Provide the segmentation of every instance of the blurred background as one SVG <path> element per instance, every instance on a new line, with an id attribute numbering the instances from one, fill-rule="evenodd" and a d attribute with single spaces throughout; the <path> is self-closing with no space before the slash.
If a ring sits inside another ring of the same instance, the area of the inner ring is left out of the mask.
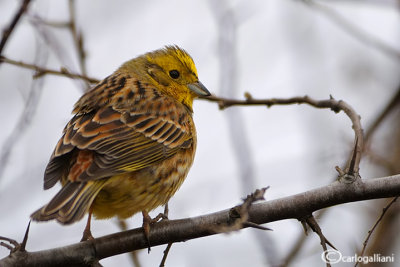
<path id="1" fill-rule="evenodd" d="M 36 0 L 31 3 L 28 11 L 13 32 L 2 54 L 7 58 L 57 70 L 62 68 L 98 79 L 108 76 L 124 62 L 143 53 L 171 44 L 179 45 L 191 54 L 196 64 L 200 80 L 216 96 L 243 99 L 246 91 L 254 98 L 284 98 L 307 95 L 316 99 L 328 99 L 330 95 L 348 102 L 359 114 L 369 142 L 362 161 L 360 175 L 365 179 L 400 173 L 400 30 L 400 2 L 395 0 L 336 1 L 254 0 L 165 1 L 91 0 Z M 319 110 L 303 105 L 263 107 L 234 107 L 220 111 L 216 103 L 200 100 L 194 104 L 194 116 L 198 133 L 198 148 L 194 165 L 182 187 L 169 203 L 171 219 L 191 217 L 223 210 L 241 203 L 241 199 L 259 187 L 271 186 L 265 196 L 267 200 L 293 195 L 331 183 L 337 175 L 335 165 L 343 167 L 351 151 L 354 139 L 350 121 L 343 113 L 336 114 L 329 110 Z M 2 124 L 0 135 L 0 235 L 21 241 L 31 213 L 49 201 L 60 185 L 43 192 L 43 172 L 54 147 L 71 115 L 72 107 L 87 87 L 84 81 L 46 74 L 32 80 L 35 71 L 2 62 L 0 66 L 0 113 Z M 267 232 L 251 229 L 173 244 L 165 266 L 322 266 L 320 240 L 314 233 L 305 236 L 301 223 L 295 220 L 284 220 L 265 225 L 275 231 Z M 344 255 L 351 256 L 360 251 L 367 234 L 389 200 L 376 200 L 335 206 L 316 216 L 325 235 Z M 70 226 L 62 226 L 56 222 L 32 223 L 26 250 L 35 251 L 71 244 L 80 240 L 86 219 Z M 398 202 L 390 209 L 369 242 L 366 255 L 378 253 L 384 256 L 394 256 L 397 262 L 384 266 L 398 266 L 400 261 L 399 214 L 400 207 Z M 4 29 L 15 15 L 22 1 L 4 1 L 0 2 L 0 27 Z M 153 247 L 149 255 L 145 249 L 137 254 L 141 266 L 159 266 L 165 246 Z M 117 219 L 92 221 L 92 233 L 96 237 L 120 231 Z M 103 266 L 132 266 L 130 257 L 126 254 L 102 260 Z M 127 220 L 129 228 L 141 227 L 141 214 Z M 79 56 L 79 35 L 86 57 Z M 0 246 L 0 259 L 9 254 L 8 250 Z M 161 212 L 161 208 L 152 212 L 153 216 Z M 67 27 L 72 18 L 74 27 Z"/>

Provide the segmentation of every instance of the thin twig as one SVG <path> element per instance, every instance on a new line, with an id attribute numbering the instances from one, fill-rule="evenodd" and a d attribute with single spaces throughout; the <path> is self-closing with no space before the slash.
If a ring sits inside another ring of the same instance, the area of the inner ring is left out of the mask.
<path id="1" fill-rule="evenodd" d="M 396 107 L 400 104 L 400 86 L 399 86 L 396 93 L 395 94 L 391 99 L 384 109 L 376 118 L 370 126 L 366 131 L 365 136 L 365 143 L 367 146 L 370 142 L 372 136 L 381 124 L 395 108 Z"/>
<path id="2" fill-rule="evenodd" d="M 83 35 L 79 32 L 78 32 L 76 24 L 75 5 L 75 0 L 69 0 L 69 13 L 70 17 L 68 25 L 72 35 L 74 42 L 74 44 L 78 54 L 78 58 L 80 67 L 80 70 L 83 76 L 87 76 L 86 63 L 86 55 L 83 44 Z M 90 85 L 87 81 L 86 84 L 88 90 L 90 86 Z"/>
<path id="3" fill-rule="evenodd" d="M 362 43 L 380 51 L 387 55 L 391 58 L 395 58 L 400 61 L 400 51 L 378 39 L 364 32 L 346 19 L 341 15 L 333 9 L 332 9 L 325 5 L 316 2 L 311 0 L 303 0 L 302 2 L 326 15 L 326 17 L 333 21 L 337 25 L 350 35 L 352 37 L 358 40 Z"/>
<path id="4" fill-rule="evenodd" d="M 2 55 L 2 52 L 9 38 L 15 27 L 18 23 L 20 20 L 20 19 L 22 16 L 26 11 L 30 2 L 30 0 L 24 0 L 21 4 L 21 5 L 18 11 L 15 15 L 10 24 L 3 32 L 2 38 L 0 42 L 0 55 Z M 1 60 L 0 62 L 1 64 Z"/>
<path id="5" fill-rule="evenodd" d="M 327 244 L 331 247 L 336 250 L 335 246 L 322 234 L 322 231 L 319 225 L 315 219 L 314 216 L 310 216 L 312 217 L 307 217 L 305 220 L 307 224 L 308 225 L 309 225 L 311 229 L 319 235 L 321 239 L 321 244 L 325 249 L 326 251 L 326 244 Z"/>
<path id="6" fill-rule="evenodd" d="M 8 249 L 9 250 L 11 251 L 9 252 L 13 251 L 14 247 L 6 243 L 2 242 L 0 242 L 0 246 L 2 246 Z M 1 240 L 1 236 L 0 238 Z"/>
<path id="7" fill-rule="evenodd" d="M 300 233 L 300 234 L 289 252 L 283 259 L 281 262 L 282 262 L 282 267 L 285 266 L 289 266 L 296 257 L 300 251 L 303 246 L 304 242 L 306 241 L 308 236 L 306 232 L 307 230 L 306 225 L 303 224 L 305 235 L 304 233 Z M 329 209 L 325 209 L 318 211 L 316 217 L 320 220 L 326 214 Z"/>
<path id="8" fill-rule="evenodd" d="M 162 267 L 166 266 L 165 265 L 166 260 L 169 253 L 170 249 L 171 248 L 173 243 L 168 243 L 167 247 L 166 248 L 163 253 L 163 257 L 161 262 L 159 266 Z"/>
<path id="9" fill-rule="evenodd" d="M 62 68 L 66 70 L 66 73 L 80 73 L 79 67 L 76 67 L 73 60 L 70 56 L 69 50 L 65 48 L 65 44 L 60 40 L 56 34 L 42 23 L 43 19 L 39 15 L 35 14 L 30 17 L 30 22 L 40 38 L 45 42 L 47 46 L 54 54 L 61 63 Z M 80 79 L 75 79 L 74 82 L 77 86 L 81 88 L 82 92 L 87 91 L 87 81 Z"/>
<path id="10" fill-rule="evenodd" d="M 44 79 L 32 80 L 28 95 L 28 96 L 25 102 L 24 108 L 16 123 L 11 132 L 7 137 L 4 143 L 2 144 L 0 152 L 0 178 L 2 177 L 9 161 L 9 159 L 15 144 L 19 141 L 32 122 L 35 114 L 39 105 L 40 96 L 43 90 L 43 85 Z M 48 56 L 49 51 L 45 49 L 41 44 L 36 47 L 37 51 L 35 54 L 35 62 L 38 62 L 38 64 L 43 64 L 47 62 Z"/>
<path id="11" fill-rule="evenodd" d="M 74 73 L 71 73 L 67 70 L 63 68 L 59 71 L 45 68 L 38 66 L 34 64 L 31 64 L 20 61 L 16 61 L 5 57 L 4 56 L 0 56 L 0 63 L 2 62 L 21 67 L 37 71 L 33 78 L 36 78 L 48 74 L 61 76 L 75 79 L 79 79 L 90 82 L 91 83 L 97 83 L 100 81 L 97 79 Z"/>
<path id="12" fill-rule="evenodd" d="M 53 27 L 56 28 L 68 28 L 70 26 L 70 22 L 60 21 L 46 21 L 41 19 L 37 21 L 39 22 L 39 23 L 44 25 L 47 26 Z"/>
<path id="13" fill-rule="evenodd" d="M 282 266 L 287 266 L 293 261 L 300 251 L 300 250 L 303 246 L 304 242 L 308 239 L 306 234 L 300 234 L 298 238 L 294 243 L 293 247 L 292 248 L 283 259 L 282 262 Z M 325 209 L 320 211 L 316 217 L 321 218 L 327 213 L 328 209 Z M 343 171 L 338 167 L 336 167 L 340 177 L 345 177 L 346 173 Z M 349 156 L 350 159 L 351 157 L 354 164 L 356 153 L 355 154 L 356 149 L 356 145 L 354 150 L 353 148 L 351 155 L 352 154 L 354 156 Z M 249 97 L 248 95 L 247 99 L 251 98 L 251 96 Z M 336 176 L 334 180 L 338 179 L 337 178 Z"/>
<path id="14" fill-rule="evenodd" d="M 173 243 L 171 242 L 170 244 L 169 242 L 166 248 L 163 253 L 163 257 L 160 263 L 160 267 L 166 266 L 165 265 L 165 263 L 168 255 Z M 169 208 L 168 201 L 164 206 L 164 210 L 163 214 L 164 216 L 162 220 L 170 220 L 168 219 L 169 213 Z"/>
<path id="15" fill-rule="evenodd" d="M 336 249 L 326 238 L 323 234 L 321 229 L 319 225 L 313 216 L 312 215 L 306 218 L 305 217 L 305 221 L 310 227 L 319 237 L 321 242 L 321 246 L 322 246 L 324 252 L 327 251 L 327 244 L 329 244 L 332 248 Z M 326 266 L 328 267 L 332 266 L 330 264 L 330 260 L 327 256 L 326 261 Z"/>
<path id="16" fill-rule="evenodd" d="M 3 240 L 11 244 L 10 246 L 9 244 L 2 242 L 0 242 L 0 246 L 6 247 L 6 248 L 10 250 L 10 254 L 11 253 L 17 250 L 20 246 L 20 245 L 16 240 L 9 238 L 1 236 L 0 235 L 0 240 Z"/>
<path id="17" fill-rule="evenodd" d="M 360 254 L 361 258 L 364 254 L 369 240 L 372 234 L 378 225 L 382 220 L 385 214 L 393 204 L 397 201 L 398 197 L 395 197 L 384 207 L 380 216 L 375 223 L 371 229 L 372 230 L 369 230 L 366 238 L 363 243 L 363 247 L 361 252 Z M 355 267 L 358 265 L 358 261 L 357 261 L 354 266 Z"/>
<path id="18" fill-rule="evenodd" d="M 282 98 L 260 99 L 255 99 L 248 93 L 245 94 L 246 100 L 229 99 L 215 96 L 203 97 L 202 99 L 218 103 L 220 109 L 224 109 L 233 106 L 260 105 L 270 107 L 274 105 L 306 104 L 307 104 L 316 108 L 328 108 L 338 114 L 341 110 L 349 117 L 352 122 L 352 128 L 355 134 L 355 148 L 354 152 L 349 159 L 346 166 L 345 173 L 354 176 L 355 179 L 359 177 L 359 168 L 364 140 L 363 135 L 363 131 L 360 120 L 360 117 L 351 106 L 344 101 L 341 100 L 337 101 L 332 96 L 327 100 L 317 100 L 313 99 L 308 96 L 303 96 L 281 99 Z"/>
<path id="19" fill-rule="evenodd" d="M 389 158 L 390 159 L 387 158 L 388 152 L 387 154 L 385 150 L 385 155 L 380 155 L 371 151 L 366 151 L 366 153 L 365 153 L 368 157 L 369 160 L 376 165 L 377 165 L 384 168 L 385 169 L 387 173 L 397 173 L 398 171 L 398 161 L 393 161 Z"/>

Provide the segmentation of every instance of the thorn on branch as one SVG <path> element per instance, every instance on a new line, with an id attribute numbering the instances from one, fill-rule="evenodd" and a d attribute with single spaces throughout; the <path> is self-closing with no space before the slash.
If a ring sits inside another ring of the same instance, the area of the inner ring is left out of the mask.
<path id="1" fill-rule="evenodd" d="M 336 166 L 335 168 L 339 175 L 338 178 L 339 181 L 348 184 L 354 183 L 356 180 L 361 178 L 358 172 L 359 168 L 357 162 L 357 157 L 359 153 L 358 153 L 357 149 L 359 149 L 358 140 L 357 135 L 356 137 L 355 144 L 350 158 L 348 162 L 348 165 L 344 172 L 340 167 Z"/>
<path id="2" fill-rule="evenodd" d="M 319 236 L 321 243 L 320 243 L 323 249 L 324 254 L 327 250 L 328 252 L 327 245 L 327 244 L 334 249 L 337 250 L 328 239 L 324 236 L 320 227 L 312 214 L 302 219 L 300 219 L 300 220 L 305 230 L 306 233 L 307 231 L 307 225 Z M 329 257 L 325 257 L 326 262 L 326 266 L 329 267 L 331 266 Z"/>
<path id="3" fill-rule="evenodd" d="M 335 166 L 335 170 L 339 173 L 338 174 L 339 179 L 345 175 L 346 174 L 339 166 Z"/>
<path id="4" fill-rule="evenodd" d="M 23 240 L 21 244 L 16 241 L 16 240 L 9 238 L 1 236 L 0 235 L 0 240 L 6 241 L 7 242 L 11 244 L 3 243 L 5 242 L 0 242 L 0 246 L 2 246 L 10 250 L 10 255 L 18 251 L 21 252 L 26 252 L 25 248 L 27 243 L 30 226 L 31 221 L 29 221 Z"/>
<path id="5" fill-rule="evenodd" d="M 257 229 L 263 230 L 272 231 L 272 229 L 267 227 L 262 226 L 252 222 L 246 221 L 247 222 L 243 222 L 243 226 L 244 226 Z"/>
<path id="6" fill-rule="evenodd" d="M 269 187 L 269 186 L 259 189 L 256 189 L 255 192 L 251 193 L 252 194 L 245 196 L 247 197 L 242 200 L 245 202 L 241 205 L 246 205 L 247 207 L 247 208 L 253 203 L 260 200 L 265 200 L 264 195 L 266 191 Z"/>
<path id="7" fill-rule="evenodd" d="M 37 79 L 47 74 L 46 71 L 45 71 L 38 69 L 37 69 L 33 75 L 32 77 L 33 79 Z"/>
<path id="8" fill-rule="evenodd" d="M 346 169 L 346 173 L 351 177 L 353 178 L 352 181 L 353 182 L 358 178 L 360 178 L 358 173 L 359 169 L 357 162 L 357 158 L 359 146 L 359 140 L 357 136 L 355 138 L 355 142 L 353 150 Z M 361 151 L 360 152 L 361 154 Z"/>
<path id="9" fill-rule="evenodd" d="M 326 244 L 327 244 L 332 248 L 336 250 L 337 250 L 333 244 L 324 236 L 321 229 L 319 225 L 315 219 L 313 215 L 311 215 L 301 220 L 304 228 L 304 225 L 308 225 L 320 238 L 323 249 L 325 252 L 327 249 Z"/>
<path id="10" fill-rule="evenodd" d="M 303 228 L 304 234 L 307 236 L 308 235 L 308 231 L 307 224 L 305 220 L 300 220 L 301 223 Z"/>
<path id="11" fill-rule="evenodd" d="M 244 96 L 247 101 L 251 101 L 253 99 L 252 95 L 248 92 L 246 92 L 245 91 Z"/>
<path id="12" fill-rule="evenodd" d="M 25 250 L 28 238 L 30 227 L 31 221 L 30 219 L 26 230 L 25 233 L 23 240 L 20 247 L 19 251 L 27 251 Z"/>
<path id="13" fill-rule="evenodd" d="M 357 173 L 356 175 L 347 173 L 342 170 L 337 166 L 335 167 L 339 174 L 338 179 L 341 182 L 347 184 L 351 184 L 355 182 L 360 177 Z"/>
<path id="14" fill-rule="evenodd" d="M 330 108 L 333 112 L 337 114 L 338 113 L 341 111 L 340 105 L 342 101 L 342 100 L 337 101 L 330 93 L 329 98 L 329 102 L 332 103 L 330 107 Z"/>
<path id="15" fill-rule="evenodd" d="M 230 209 L 229 214 L 229 219 L 226 225 L 220 225 L 211 230 L 218 232 L 229 232 L 241 229 L 244 227 L 250 227 L 263 230 L 271 230 L 270 228 L 264 227 L 252 222 L 248 221 L 249 217 L 249 209 L 254 202 L 262 200 L 265 200 L 264 196 L 265 192 L 270 186 L 264 188 L 258 189 L 243 199 L 243 203 Z"/>
<path id="16" fill-rule="evenodd" d="M 252 193 L 246 196 L 247 197 L 243 199 L 243 204 L 237 206 L 231 209 L 231 211 L 235 210 L 239 216 L 243 218 L 243 215 L 247 215 L 248 217 L 248 211 L 251 205 L 257 201 L 264 200 L 265 200 L 264 195 L 269 186 L 259 189 L 257 189 Z M 236 217 L 231 217 L 234 218 Z"/>

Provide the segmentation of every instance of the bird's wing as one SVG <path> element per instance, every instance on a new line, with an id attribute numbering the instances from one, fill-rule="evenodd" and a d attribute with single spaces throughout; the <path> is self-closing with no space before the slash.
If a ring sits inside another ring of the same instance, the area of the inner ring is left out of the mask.
<path id="1" fill-rule="evenodd" d="M 66 126 L 64 132 L 55 149 L 45 172 L 45 188 L 51 188 L 64 174 L 69 181 L 86 181 L 99 179 L 121 173 L 139 170 L 161 161 L 172 156 L 181 149 L 191 147 L 195 136 L 194 127 L 190 112 L 181 104 L 162 94 L 149 84 L 142 83 L 133 77 L 117 74 L 107 78 L 96 87 L 84 95 L 77 103 L 74 110 L 76 114 Z"/>

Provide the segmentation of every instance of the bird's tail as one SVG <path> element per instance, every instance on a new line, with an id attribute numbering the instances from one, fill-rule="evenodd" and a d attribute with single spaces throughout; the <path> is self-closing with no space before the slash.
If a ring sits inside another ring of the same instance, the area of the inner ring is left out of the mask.
<path id="1" fill-rule="evenodd" d="M 62 224 L 70 224 L 81 219 L 89 209 L 93 201 L 106 182 L 106 179 L 84 182 L 72 182 L 68 181 L 49 203 L 36 211 L 31 216 L 31 218 L 36 221 L 46 221 L 55 219 Z"/>

